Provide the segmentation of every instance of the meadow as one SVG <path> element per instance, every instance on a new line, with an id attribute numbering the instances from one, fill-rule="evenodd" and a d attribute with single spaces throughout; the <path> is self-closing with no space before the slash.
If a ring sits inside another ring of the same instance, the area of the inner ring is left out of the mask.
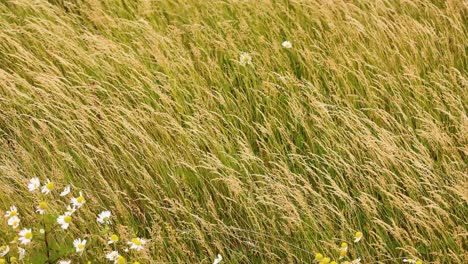
<path id="1" fill-rule="evenodd" d="M 468 3 L 463 0 L 89 0 L 0 0 L 0 263 L 228 263 L 465 263 L 468 258 L 468 138 L 467 97 Z"/>

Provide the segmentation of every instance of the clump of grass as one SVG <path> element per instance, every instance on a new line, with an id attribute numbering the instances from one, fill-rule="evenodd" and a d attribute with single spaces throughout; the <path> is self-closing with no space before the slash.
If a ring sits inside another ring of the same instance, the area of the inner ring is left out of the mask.
<path id="1" fill-rule="evenodd" d="M 68 231 L 73 238 L 83 234 L 100 234 L 102 226 L 94 220 L 98 211 L 110 210 L 115 218 L 114 232 L 131 239 L 133 233 L 152 240 L 140 258 L 150 263 L 211 263 L 218 253 L 228 263 L 294 263 L 315 261 L 315 252 L 334 257 L 337 242 L 361 229 L 367 245 L 356 252 L 363 262 L 402 262 L 403 258 L 445 263 L 462 263 L 466 258 L 467 197 L 466 193 L 467 115 L 466 4 L 463 0 L 443 1 L 418 0 L 414 1 L 238 1 L 170 0 L 106 1 L 6 0 L 0 4 L 0 208 L 22 207 L 25 219 L 34 219 L 39 204 L 24 187 L 33 176 L 59 183 L 71 182 L 78 190 L 86 190 L 87 203 L 94 211 L 82 211 L 78 225 Z M 11 227 L 0 228 L 0 244 L 6 244 Z M 90 258 L 102 258 L 107 252 L 103 249 L 91 253 Z M 107 242 L 110 234 L 101 234 L 103 242 Z"/>

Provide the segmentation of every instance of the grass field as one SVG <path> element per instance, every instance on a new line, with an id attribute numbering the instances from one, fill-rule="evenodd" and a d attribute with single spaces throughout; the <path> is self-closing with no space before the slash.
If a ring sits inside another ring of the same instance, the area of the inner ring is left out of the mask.
<path id="1" fill-rule="evenodd" d="M 428 263 L 464 263 L 468 257 L 468 120 L 467 116 L 468 96 L 468 2 L 459 0 L 90 0 L 0 0 L 0 214 L 16 205 L 21 221 L 16 230 L 8 225 L 8 217 L 0 219 L 0 245 L 9 245 L 9 252 L 0 263 L 12 263 L 19 257 L 18 246 L 27 251 L 22 263 L 54 263 L 65 258 L 75 263 L 113 263 L 104 257 L 115 248 L 130 263 L 212 263 L 219 252 L 223 263 L 327 263 L 326 256 L 340 264 L 361 257 L 361 263 L 401 263 L 410 257 Z M 63 230 L 55 221 L 80 191 L 87 202 L 74 214 L 69 229 Z M 28 190 L 29 179 L 37 177 L 43 186 L 48 178 L 55 185 L 51 194 Z M 125 252 L 126 242 L 137 237 L 147 240 L 143 250 Z M 25 228 L 32 228 L 32 242 L 26 245 L 13 240 Z M 110 210 L 112 225 L 98 223 L 97 214 Z M 76 252 L 73 242 L 77 238 L 88 240 L 84 252 Z M 47 201 L 46 214 L 37 214 L 35 206 Z M 345 257 L 338 261 L 342 242 L 349 244 Z M 118 234 L 120 242 L 107 245 L 109 235 Z M 58 194 L 70 183 L 71 193 L 63 197 Z M 363 232 L 362 240 L 354 244 L 355 232 Z M 292 47 L 282 47 L 283 41 L 289 41 Z M 317 252 L 326 257 L 315 261 Z"/>

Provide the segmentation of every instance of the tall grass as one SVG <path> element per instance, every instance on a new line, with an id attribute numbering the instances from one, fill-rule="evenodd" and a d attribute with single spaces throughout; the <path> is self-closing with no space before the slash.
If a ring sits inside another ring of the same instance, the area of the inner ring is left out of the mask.
<path id="1" fill-rule="evenodd" d="M 71 182 L 87 195 L 89 214 L 82 215 L 84 223 L 70 228 L 73 234 L 98 233 L 100 226 L 93 220 L 99 211 L 109 209 L 117 216 L 116 227 L 152 239 L 141 263 L 211 263 L 219 251 L 225 263 L 312 263 L 316 251 L 333 256 L 342 241 L 352 242 L 353 233 L 362 230 L 365 239 L 353 250 L 367 263 L 398 263 L 406 255 L 437 263 L 461 263 L 468 258 L 467 155 L 468 149 L 467 88 L 468 4 L 462 0 L 441 1 L 437 0 L 336 0 L 251 0 L 1 0 L 0 9 L 0 209 L 15 205 L 27 215 L 35 202 L 24 186 L 31 177 L 49 178 L 59 183 Z M 238 56 L 245 51 L 253 56 L 252 65 L 241 66 Z M 86 256 L 97 263 L 104 262 L 104 252 Z M 0 243 L 6 243 L 6 229 L 1 224 Z M 292 41 L 292 49 L 280 47 L 284 40 Z"/>

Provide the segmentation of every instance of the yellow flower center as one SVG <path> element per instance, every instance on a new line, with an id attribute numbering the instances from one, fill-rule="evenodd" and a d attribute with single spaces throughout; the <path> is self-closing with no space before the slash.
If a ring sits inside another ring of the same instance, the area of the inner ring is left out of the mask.
<path id="1" fill-rule="evenodd" d="M 85 202 L 85 198 L 83 196 L 79 196 L 77 199 L 77 202 L 80 203 L 84 203 Z"/>
<path id="2" fill-rule="evenodd" d="M 13 227 L 17 226 L 18 224 L 19 226 L 19 222 L 17 221 L 13 221 L 12 224 Z"/>
<path id="3" fill-rule="evenodd" d="M 4 251 L 6 248 L 6 246 L 4 245 L 0 247 L 0 251 Z"/>
<path id="4" fill-rule="evenodd" d="M 142 244 L 140 240 L 136 238 L 133 238 L 132 241 L 132 243 L 136 245 L 137 246 L 141 246 Z"/>
<path id="5" fill-rule="evenodd" d="M 318 253 L 315 255 L 315 259 L 318 260 L 322 260 L 323 259 L 323 255 L 319 253 Z"/>
<path id="6" fill-rule="evenodd" d="M 84 249 L 84 245 L 82 244 L 78 244 L 77 248 L 80 250 L 83 250 Z"/>
<path id="7" fill-rule="evenodd" d="M 122 256 L 119 256 L 117 260 L 117 263 L 120 264 L 125 264 L 126 263 L 126 259 Z"/>
<path id="8" fill-rule="evenodd" d="M 11 211 L 9 215 L 10 217 L 17 216 L 18 215 L 16 211 Z"/>
<path id="9" fill-rule="evenodd" d="M 12 256 L 11 258 L 10 256 L 10 263 L 15 263 L 17 259 L 17 258 Z"/>
<path id="10" fill-rule="evenodd" d="M 0 260 L 0 264 L 5 264 L 6 263 L 5 259 L 1 258 Z"/>
<path id="11" fill-rule="evenodd" d="M 341 246 L 343 249 L 347 248 L 348 246 L 348 244 L 346 243 L 342 243 Z"/>
<path id="12" fill-rule="evenodd" d="M 26 234 L 25 232 L 24 238 L 25 238 L 29 240 L 33 239 L 32 238 L 32 233 L 31 232 L 27 232 Z"/>
<path id="13" fill-rule="evenodd" d="M 46 188 L 49 190 L 53 190 L 54 188 L 54 183 L 52 182 L 50 182 L 46 184 Z"/>
<path id="14" fill-rule="evenodd" d="M 48 204 L 45 202 L 43 201 L 39 203 L 39 209 L 44 210 L 46 210 L 48 208 Z"/>
<path id="15" fill-rule="evenodd" d="M 72 221 L 72 217 L 68 215 L 66 215 L 63 220 L 65 221 L 63 222 L 70 224 Z"/>
<path id="16" fill-rule="evenodd" d="M 112 234 L 110 239 L 115 242 L 119 240 L 119 237 L 117 235 L 113 234 L 113 236 Z"/>
<path id="17" fill-rule="evenodd" d="M 362 232 L 356 232 L 355 237 L 355 238 L 359 238 L 362 237 L 363 233 L 362 235 Z"/>

